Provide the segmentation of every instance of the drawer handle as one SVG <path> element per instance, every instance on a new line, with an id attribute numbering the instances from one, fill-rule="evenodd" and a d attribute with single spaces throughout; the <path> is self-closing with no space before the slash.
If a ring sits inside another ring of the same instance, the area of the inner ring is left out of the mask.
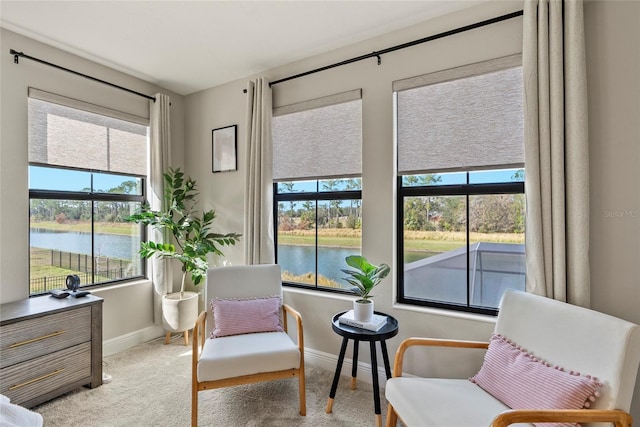
<path id="1" fill-rule="evenodd" d="M 60 369 L 58 369 L 50 373 L 34 379 L 30 380 L 26 382 L 14 385 L 9 388 L 9 391 L 15 390 L 20 388 L 34 383 L 62 373 L 64 370 L 64 368 Z"/>
<path id="2" fill-rule="evenodd" d="M 66 332 L 63 330 L 64 331 L 59 331 L 46 335 L 36 338 L 31 339 L 16 343 L 10 345 L 9 348 L 13 348 L 17 347 L 49 338 L 57 336 L 62 334 Z"/>

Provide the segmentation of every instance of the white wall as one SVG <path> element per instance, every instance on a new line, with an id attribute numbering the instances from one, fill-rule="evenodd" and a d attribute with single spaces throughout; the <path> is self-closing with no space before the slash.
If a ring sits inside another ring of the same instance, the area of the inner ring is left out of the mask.
<path id="1" fill-rule="evenodd" d="M 640 2 L 612 1 L 588 1 L 585 5 L 585 14 L 589 116 L 590 159 L 590 221 L 591 243 L 590 248 L 592 299 L 593 308 L 640 324 L 640 85 L 638 79 L 640 75 L 640 50 L 637 45 L 640 40 Z M 640 375 L 636 383 L 632 411 L 633 419 L 640 420 Z"/>
<path id="2" fill-rule="evenodd" d="M 637 21 L 640 3 L 616 1 L 586 1 L 585 6 L 586 41 L 587 45 L 591 184 L 591 263 L 593 308 L 640 324 L 640 193 L 637 188 L 640 178 L 640 121 L 640 96 L 637 78 L 640 73 L 637 44 L 640 37 Z M 363 253 L 377 262 L 388 262 L 394 270 L 400 266 L 395 260 L 394 169 L 391 81 L 521 51 L 521 22 L 519 18 L 510 21 L 385 55 L 379 67 L 373 59 L 326 71 L 273 86 L 274 107 L 356 88 L 363 88 Z M 221 212 L 217 226 L 222 231 L 240 231 L 244 192 L 245 154 L 245 106 L 242 91 L 246 78 L 189 96 L 186 100 L 186 135 L 185 162 L 188 170 L 206 186 L 205 198 Z M 415 335 L 469 339 L 487 339 L 493 327 L 492 320 L 481 316 L 461 315 L 443 311 L 394 306 L 393 280 L 387 279 L 375 297 L 376 308 L 392 314 L 400 320 L 400 334 L 388 343 L 392 354 L 402 338 Z M 515 10 L 513 3 L 495 2 L 457 13 L 404 30 L 269 71 L 262 75 L 274 80 Z M 317 357 L 338 352 L 340 340 L 331 330 L 328 319 L 336 312 L 350 308 L 351 299 L 328 294 L 288 290 L 285 297 L 304 317 L 306 346 L 315 350 Z M 226 174 L 210 174 L 210 129 L 239 123 L 239 171 Z M 412 358 L 406 368 L 412 372 L 445 375 L 470 361 L 465 358 L 456 359 L 450 354 L 437 354 L 437 360 L 445 362 L 435 369 L 421 356 Z M 640 388 L 638 384 L 632 408 L 636 418 L 640 418 Z M 235 248 L 226 254 L 233 263 L 242 263 L 242 250 Z M 472 373 L 476 366 L 472 365 L 466 369 Z M 366 352 L 361 352 L 361 359 L 366 359 Z"/>
<path id="3" fill-rule="evenodd" d="M 108 86 L 25 59 L 16 65 L 8 50 L 13 49 L 38 58 L 150 95 L 160 92 L 170 94 L 172 102 L 172 119 L 171 128 L 174 144 L 172 154 L 175 165 L 183 165 L 183 145 L 184 128 L 183 117 L 183 97 L 169 92 L 151 84 L 59 50 L 2 28 L 0 39 L 0 285 L 0 302 L 4 303 L 26 298 L 29 294 L 29 218 L 27 140 L 27 101 L 28 87 L 33 87 L 144 117 L 149 117 L 148 100 Z M 107 342 L 106 351 L 110 340 L 122 340 L 139 331 L 152 331 L 157 335 L 159 328 L 153 328 L 152 292 L 150 283 L 144 281 L 133 285 L 118 286 L 94 291 L 96 295 L 104 298 L 104 338 Z M 143 338 L 149 336 L 143 332 Z"/>

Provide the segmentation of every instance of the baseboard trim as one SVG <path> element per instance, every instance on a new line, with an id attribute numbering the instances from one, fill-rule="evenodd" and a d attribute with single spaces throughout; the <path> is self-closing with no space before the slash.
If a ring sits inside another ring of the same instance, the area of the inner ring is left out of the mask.
<path id="1" fill-rule="evenodd" d="M 108 356 L 128 349 L 136 345 L 144 343 L 165 335 L 164 330 L 161 326 L 154 326 L 156 325 L 139 330 L 108 340 L 103 341 L 103 356 Z"/>
<path id="2" fill-rule="evenodd" d="M 305 348 L 305 365 L 320 368 L 335 374 L 336 367 L 338 360 L 338 355 L 332 354 L 309 348 Z M 372 373 L 371 364 L 358 361 L 357 372 L 357 379 L 368 384 L 373 384 Z M 351 378 L 351 374 L 353 363 L 352 358 L 345 357 L 341 372 L 341 377 Z M 378 367 L 378 380 L 380 388 L 384 389 L 386 385 L 386 373 L 383 365 Z M 339 381 L 344 381 L 344 378 Z"/>

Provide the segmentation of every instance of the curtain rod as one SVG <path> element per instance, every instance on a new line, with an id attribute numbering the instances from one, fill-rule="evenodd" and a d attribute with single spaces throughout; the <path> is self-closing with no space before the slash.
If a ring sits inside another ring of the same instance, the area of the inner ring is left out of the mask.
<path id="1" fill-rule="evenodd" d="M 336 63 L 298 74 L 280 79 L 269 83 L 270 87 L 274 85 L 298 78 L 323 71 L 352 63 L 366 59 L 376 57 L 380 66 L 381 62 L 381 55 L 427 42 L 446 37 L 478 28 L 510 19 L 523 15 L 523 10 L 518 11 L 489 19 L 465 26 L 450 30 L 437 34 L 394 46 L 378 51 L 356 57 Z M 244 92 L 247 93 L 245 88 Z"/>
<path id="2" fill-rule="evenodd" d="M 14 63 L 19 64 L 19 58 L 21 57 L 32 60 L 39 63 L 53 67 L 57 69 L 71 73 L 88 79 L 94 81 L 140 96 L 146 98 L 155 102 L 155 97 L 144 94 L 121 86 L 96 78 L 73 70 L 48 62 L 28 55 L 17 51 L 13 49 L 10 49 L 10 54 L 14 56 Z"/>

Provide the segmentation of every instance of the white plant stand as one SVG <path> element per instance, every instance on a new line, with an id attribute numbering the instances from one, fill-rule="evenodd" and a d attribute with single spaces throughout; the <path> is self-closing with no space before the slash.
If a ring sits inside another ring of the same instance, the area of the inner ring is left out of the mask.
<path id="1" fill-rule="evenodd" d="M 162 320 L 163 326 L 166 332 L 165 337 L 165 344 L 169 344 L 171 333 L 176 332 L 182 332 L 184 336 L 185 345 L 189 346 L 189 330 L 193 328 L 198 315 L 198 293 L 192 292 L 176 292 L 162 296 Z"/>

